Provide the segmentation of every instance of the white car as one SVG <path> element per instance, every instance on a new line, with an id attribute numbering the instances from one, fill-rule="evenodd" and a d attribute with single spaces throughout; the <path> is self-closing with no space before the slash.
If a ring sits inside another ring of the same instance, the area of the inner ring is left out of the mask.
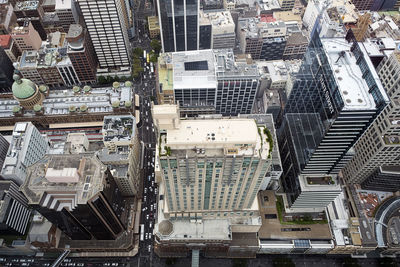
<path id="1" fill-rule="evenodd" d="M 149 215 L 147 213 L 146 218 L 146 220 L 149 220 Z"/>
<path id="2" fill-rule="evenodd" d="M 152 174 L 152 177 L 154 177 L 154 171 Z"/>
<path id="3" fill-rule="evenodd" d="M 148 210 L 147 209 L 147 207 L 145 207 L 141 210 L 144 211 Z"/>
<path id="4" fill-rule="evenodd" d="M 149 130 L 149 128 L 150 127 L 146 126 L 146 130 Z"/>
<path id="5" fill-rule="evenodd" d="M 147 188 L 144 188 L 144 192 L 146 195 L 147 191 Z"/>
<path id="6" fill-rule="evenodd" d="M 150 167 L 150 162 L 148 162 L 148 166 Z"/>
<path id="7" fill-rule="evenodd" d="M 148 197 L 144 196 L 144 202 L 146 202 L 147 198 Z"/>
<path id="8" fill-rule="evenodd" d="M 154 188 L 154 181 L 152 181 L 152 185 Z"/>
<path id="9" fill-rule="evenodd" d="M 150 211 L 153 211 L 153 205 L 150 206 Z"/>
<path id="10" fill-rule="evenodd" d="M 151 252 L 151 245 L 148 245 L 148 252 Z"/>
<path id="11" fill-rule="evenodd" d="M 150 222 L 149 227 L 150 228 L 152 228 L 152 222 Z"/>
<path id="12" fill-rule="evenodd" d="M 153 193 L 157 194 L 157 188 L 155 188 L 155 192 Z"/>

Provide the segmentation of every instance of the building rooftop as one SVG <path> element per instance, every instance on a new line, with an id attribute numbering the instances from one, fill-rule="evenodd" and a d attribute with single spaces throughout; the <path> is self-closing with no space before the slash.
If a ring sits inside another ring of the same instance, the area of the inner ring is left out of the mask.
<path id="1" fill-rule="evenodd" d="M 174 89 L 187 88 L 193 88 L 194 84 L 198 88 L 216 88 L 215 72 L 214 57 L 212 50 L 198 50 L 194 51 L 177 52 L 172 53 L 173 74 L 173 85 Z"/>
<path id="2" fill-rule="evenodd" d="M 15 6 L 14 7 L 15 10 L 21 10 L 19 11 L 26 10 L 35 10 L 39 7 L 40 1 L 32 0 L 30 1 L 26 1 L 16 2 Z"/>
<path id="3" fill-rule="evenodd" d="M 293 224 L 282 224 L 279 219 L 276 204 L 277 198 L 276 200 L 275 192 L 271 190 L 260 191 L 258 200 L 260 209 L 260 214 L 262 218 L 262 225 L 258 233 L 260 240 L 266 239 L 279 240 L 303 239 L 324 240 L 329 240 L 332 238 L 328 224 L 312 224 L 308 225 L 304 224 L 299 225 Z M 266 218 L 267 213 L 269 215 L 275 215 L 270 218 Z"/>
<path id="4" fill-rule="evenodd" d="M 86 92 L 81 88 L 75 87 L 79 90 L 75 93 L 71 90 L 59 90 L 51 91 L 49 95 L 45 99 L 42 104 L 43 109 L 43 114 L 48 116 L 64 114 L 66 115 L 72 112 L 76 113 L 81 111 L 89 113 L 109 113 L 113 112 L 112 102 L 113 103 L 119 102 L 119 106 L 123 106 L 128 101 L 133 102 L 133 93 L 131 87 L 127 87 L 122 82 L 119 88 L 106 87 L 100 88 L 96 88 L 84 87 L 90 91 Z M 8 99 L 0 99 L 0 118 L 9 117 L 14 116 L 13 109 L 15 106 L 19 106 L 18 100 Z M 25 110 L 23 116 L 35 116 L 34 111 Z"/>
<path id="5" fill-rule="evenodd" d="M 73 1 L 71 0 L 56 0 L 55 3 L 55 8 L 56 10 L 60 10 L 71 9 L 72 7 Z"/>
<path id="6" fill-rule="evenodd" d="M 235 155 L 250 155 L 259 156 L 265 159 L 269 156 L 269 142 L 262 142 L 261 137 L 264 141 L 266 137 L 262 127 L 258 128 L 257 125 L 253 119 L 241 118 L 230 119 L 226 118 L 216 118 L 214 119 L 205 119 L 181 120 L 178 128 L 166 130 L 166 134 L 161 134 L 161 144 L 159 144 L 161 151 L 161 157 L 165 152 L 165 146 L 172 148 L 172 154 L 182 151 L 189 156 L 199 156 L 199 154 L 205 154 L 206 156 L 226 154 Z"/>
<path id="7" fill-rule="evenodd" d="M 58 211 L 65 207 L 71 211 L 77 204 L 83 204 L 103 189 L 104 185 L 104 172 L 107 168 L 95 156 L 78 154 L 70 154 L 68 155 L 47 155 L 35 164 L 28 168 L 27 177 L 20 189 L 28 199 L 30 204 L 37 204 L 41 203 L 45 205 L 43 197 L 57 197 L 57 195 L 64 195 L 68 192 L 73 194 L 77 197 L 70 201 L 60 202 Z M 69 178 L 71 173 L 75 178 Z"/>
<path id="8" fill-rule="evenodd" d="M 12 40 L 11 36 L 7 34 L 8 35 L 0 35 L 0 46 L 5 49 L 9 48 L 9 46 Z"/>
<path id="9" fill-rule="evenodd" d="M 330 191 L 328 192 L 335 191 L 341 191 L 341 188 L 336 175 L 332 175 L 326 176 L 322 175 L 318 176 L 314 175 L 300 175 L 298 178 L 301 187 L 301 191 L 303 192 L 314 191 Z"/>
<path id="10" fill-rule="evenodd" d="M 135 134 L 135 128 L 136 122 L 135 117 L 129 115 L 127 116 L 105 116 L 103 122 L 102 134 L 103 134 L 103 142 L 109 142 L 109 141 L 113 142 L 130 141 Z"/>
<path id="11" fill-rule="evenodd" d="M 248 64 L 245 62 L 238 62 L 236 59 L 232 49 L 222 49 L 220 50 L 214 50 L 214 58 L 216 66 L 215 65 L 216 70 L 216 74 L 218 79 L 222 78 L 235 77 L 235 78 L 240 77 L 252 77 L 255 79 L 259 79 L 259 74 L 258 69 L 256 64 Z"/>
<path id="12" fill-rule="evenodd" d="M 157 30 L 157 29 L 159 30 L 160 28 L 159 24 L 159 20 L 157 16 L 150 16 L 148 17 L 148 21 L 149 29 L 152 30 Z"/>
<path id="13" fill-rule="evenodd" d="M 225 28 L 231 27 L 234 31 L 235 25 L 235 24 L 231 15 L 230 11 L 220 11 L 216 12 L 211 12 L 203 13 L 205 12 L 200 12 L 200 16 L 206 19 L 209 19 L 210 23 L 215 27 L 215 30 L 218 30 L 218 28 L 222 28 L 227 29 Z"/>
<path id="14" fill-rule="evenodd" d="M 333 75 L 337 84 L 344 103 L 344 109 L 347 110 L 360 109 L 367 110 L 376 109 L 376 105 L 365 79 L 360 79 L 362 76 L 362 72 L 359 65 L 356 62 L 356 58 L 351 49 L 352 44 L 347 42 L 344 38 L 322 38 L 321 41 L 331 67 L 333 72 Z M 365 56 L 369 68 L 383 96 L 387 97 L 382 85 L 381 84 L 378 76 L 364 48 L 361 45 L 360 47 Z"/>

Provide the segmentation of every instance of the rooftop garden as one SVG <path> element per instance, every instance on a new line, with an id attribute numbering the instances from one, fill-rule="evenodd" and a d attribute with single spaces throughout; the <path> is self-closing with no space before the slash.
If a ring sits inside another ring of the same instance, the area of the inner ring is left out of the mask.
<path id="1" fill-rule="evenodd" d="M 283 197 L 281 196 L 277 196 L 276 204 L 276 208 L 278 215 L 279 220 L 281 224 L 286 225 L 300 225 L 321 224 L 326 224 L 327 222 L 326 218 L 315 220 L 312 216 L 308 214 L 300 215 L 293 216 L 293 220 L 286 220 L 284 217 L 284 213 L 285 213 Z"/>
<path id="2" fill-rule="evenodd" d="M 334 185 L 335 183 L 334 179 L 330 176 L 327 176 L 323 177 L 306 177 L 307 183 L 309 185 Z"/>

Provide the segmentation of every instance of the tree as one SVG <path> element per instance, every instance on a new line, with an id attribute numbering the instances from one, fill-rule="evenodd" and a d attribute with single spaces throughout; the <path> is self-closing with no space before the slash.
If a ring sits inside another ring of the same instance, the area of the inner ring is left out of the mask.
<path id="1" fill-rule="evenodd" d="M 107 82 L 106 78 L 103 76 L 99 76 L 98 79 L 98 83 L 101 84 L 106 84 Z"/>
<path id="2" fill-rule="evenodd" d="M 133 49 L 133 55 L 138 57 L 140 58 L 143 54 L 143 49 L 139 47 L 137 47 Z"/>
<path id="3" fill-rule="evenodd" d="M 273 266 L 276 267 L 295 267 L 295 265 L 291 259 L 287 258 L 277 258 L 273 260 Z"/>
<path id="4" fill-rule="evenodd" d="M 154 50 L 156 54 L 160 54 L 158 53 L 160 52 L 162 47 L 161 46 L 160 41 L 156 39 L 152 39 L 154 40 L 151 40 L 150 45 L 153 50 Z"/>

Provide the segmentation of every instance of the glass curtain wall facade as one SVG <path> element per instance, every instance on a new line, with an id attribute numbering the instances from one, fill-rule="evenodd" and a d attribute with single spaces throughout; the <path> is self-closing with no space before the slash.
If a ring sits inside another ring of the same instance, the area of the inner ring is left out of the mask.
<path id="1" fill-rule="evenodd" d="M 199 7 L 199 0 L 158 0 L 157 3 L 161 29 L 161 39 L 164 52 L 184 51 L 191 50 L 197 50 L 199 47 L 198 37 L 199 33 L 198 19 Z"/>
<path id="2" fill-rule="evenodd" d="M 288 196 L 289 204 L 292 204 L 300 193 L 300 187 L 297 175 L 316 175 L 337 174 L 351 158 L 351 148 L 368 126 L 376 115 L 383 109 L 387 102 L 387 96 L 382 94 L 382 86 L 377 84 L 371 69 L 372 65 L 367 63 L 364 53 L 356 41 L 351 39 L 347 41 L 342 38 L 328 38 L 322 41 L 316 31 L 311 40 L 308 49 L 303 59 L 303 63 L 297 76 L 291 93 L 284 110 L 284 116 L 279 135 L 279 144 L 284 172 L 282 178 L 282 184 Z M 342 83 L 342 76 L 350 82 L 355 81 L 359 88 L 346 88 L 347 84 Z M 351 90 L 359 90 L 365 98 L 353 99 Z M 363 81 L 351 72 L 351 68 L 360 68 L 355 72 L 361 72 Z M 372 102 L 364 107 L 359 103 L 366 100 Z M 338 47 L 343 47 L 343 51 L 338 52 L 336 42 Z"/>

